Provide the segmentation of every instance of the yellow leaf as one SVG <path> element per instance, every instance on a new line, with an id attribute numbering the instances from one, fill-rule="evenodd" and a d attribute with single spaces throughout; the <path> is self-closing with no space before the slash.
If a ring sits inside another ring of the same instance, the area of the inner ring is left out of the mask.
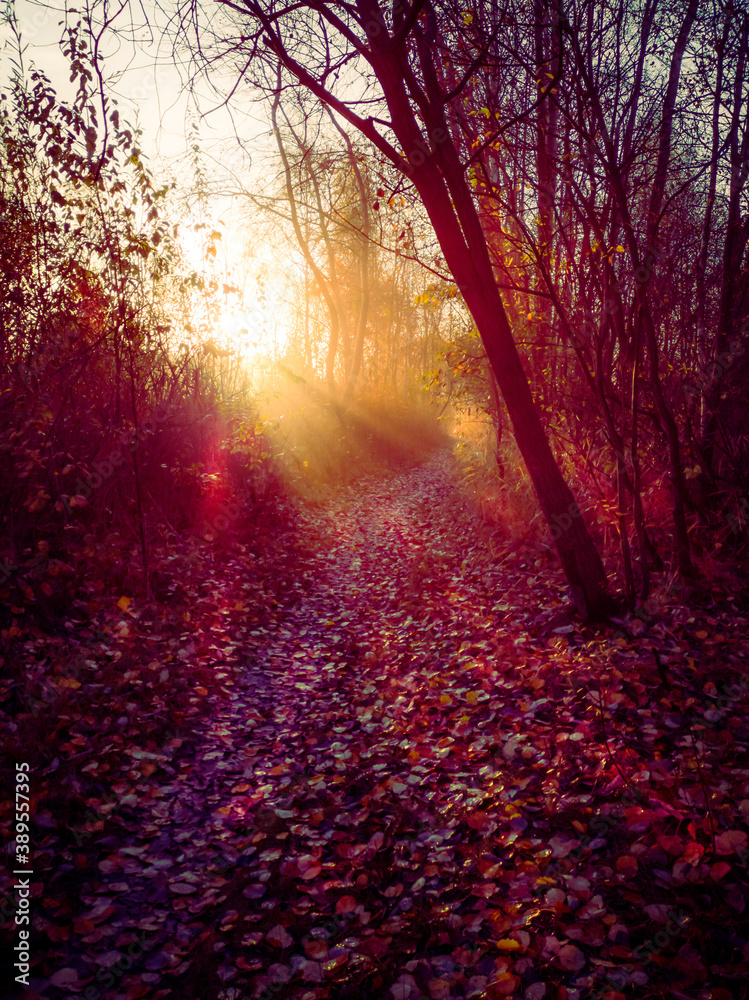
<path id="1" fill-rule="evenodd" d="M 76 689 L 81 687 L 81 683 L 77 679 L 73 678 L 61 678 L 56 682 L 59 687 L 72 689 Z"/>
<path id="2" fill-rule="evenodd" d="M 117 603 L 118 608 L 123 611 L 127 611 L 132 603 L 132 599 L 126 596 L 122 596 Z"/>
<path id="3" fill-rule="evenodd" d="M 618 252 L 625 252 L 625 248 L 621 245 L 617 245 L 616 250 Z"/>
<path id="4" fill-rule="evenodd" d="M 497 943 L 497 947 L 502 950 L 518 950 L 521 946 L 519 942 L 513 939 L 507 938 L 502 938 Z"/>
<path id="5" fill-rule="evenodd" d="M 477 693 L 473 691 L 469 691 L 466 695 L 466 701 L 471 705 L 476 705 L 478 702 L 478 697 Z"/>

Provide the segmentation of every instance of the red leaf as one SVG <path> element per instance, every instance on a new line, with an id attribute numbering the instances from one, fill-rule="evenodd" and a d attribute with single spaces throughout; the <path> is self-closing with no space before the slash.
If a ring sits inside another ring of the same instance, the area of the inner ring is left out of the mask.
<path id="1" fill-rule="evenodd" d="M 623 855 L 616 860 L 616 868 L 618 872 L 624 875 L 628 878 L 634 878 L 638 871 L 638 863 L 636 857 L 629 855 Z"/>
<path id="2" fill-rule="evenodd" d="M 481 831 L 487 827 L 492 821 L 488 813 L 481 810 L 477 810 L 467 820 L 468 825 L 473 829 Z"/>
<path id="3" fill-rule="evenodd" d="M 716 862 L 710 867 L 710 876 L 718 881 L 731 871 L 731 866 L 725 862 Z"/>
<path id="4" fill-rule="evenodd" d="M 299 858 L 297 862 L 297 867 L 300 877 L 305 880 L 310 880 L 315 878 L 321 871 L 322 867 L 318 860 L 313 857 L 308 855 Z"/>
<path id="5" fill-rule="evenodd" d="M 691 865 L 694 866 L 698 864 L 704 853 L 704 847 L 695 841 L 693 841 L 688 844 L 683 856 L 684 860 Z"/>
<path id="6" fill-rule="evenodd" d="M 293 939 L 282 925 L 278 924 L 267 933 L 266 938 L 269 943 L 280 948 L 285 948 L 293 945 Z"/>

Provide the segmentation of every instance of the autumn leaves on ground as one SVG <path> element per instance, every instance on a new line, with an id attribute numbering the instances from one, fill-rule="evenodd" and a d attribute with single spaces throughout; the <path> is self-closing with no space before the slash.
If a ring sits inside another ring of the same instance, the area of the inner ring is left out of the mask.
<path id="1" fill-rule="evenodd" d="M 563 580 L 543 544 L 514 545 L 505 527 L 487 521 L 445 447 L 424 458 L 294 502 L 279 495 L 208 542 L 200 537 L 154 554 L 163 593 L 146 600 L 102 587 L 52 635 L 32 625 L 5 643 L 4 750 L 9 759 L 30 761 L 34 800 L 31 998 L 225 998 L 567 998 L 682 997 L 728 1000 L 748 995 L 749 682 L 746 678 L 746 595 L 717 585 L 701 609 L 685 607 L 663 587 L 644 612 L 594 630 L 571 617 Z M 5 875 L 4 943 L 11 953 L 13 891 Z M 5 796 L 3 820 L 9 838 L 12 815 Z"/>

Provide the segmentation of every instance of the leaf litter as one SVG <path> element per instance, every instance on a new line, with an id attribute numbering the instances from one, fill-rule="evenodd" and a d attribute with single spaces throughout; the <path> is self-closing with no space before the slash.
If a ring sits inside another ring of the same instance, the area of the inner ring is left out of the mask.
<path id="1" fill-rule="evenodd" d="M 545 998 L 693 997 L 708 1000 L 746 997 L 749 968 L 747 921 L 749 786 L 749 682 L 745 647 L 746 604 L 719 594 L 709 608 L 689 609 L 670 598 L 643 615 L 596 630 L 573 623 L 547 550 L 529 548 L 495 554 L 507 541 L 483 521 L 443 455 L 391 477 L 368 477 L 296 512 L 288 530 L 179 554 L 180 585 L 160 605 L 117 594 L 55 645 L 27 636 L 28 693 L 55 706 L 58 717 L 36 774 L 33 902 L 37 947 L 28 997 L 94 996 L 115 1000 L 170 997 L 235 1000 L 254 997 Z M 22 755 L 24 713 L 17 713 L 5 749 Z M 65 666 L 73 640 L 82 653 L 72 671 Z M 94 700 L 76 708 L 86 690 Z"/>

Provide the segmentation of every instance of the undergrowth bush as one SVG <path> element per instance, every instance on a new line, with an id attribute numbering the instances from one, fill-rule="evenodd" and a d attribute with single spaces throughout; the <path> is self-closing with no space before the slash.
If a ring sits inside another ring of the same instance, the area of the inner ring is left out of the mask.
<path id="1" fill-rule="evenodd" d="M 502 526 L 514 543 L 538 542 L 548 533 L 541 519 L 536 497 L 514 441 L 508 438 L 503 447 L 501 470 L 495 457 L 495 434 L 490 419 L 478 416 L 470 419 L 463 415 L 455 421 L 456 457 L 463 481 L 470 489 L 473 499 L 486 523 L 493 526 Z"/>
<path id="2" fill-rule="evenodd" d="M 16 62 L 10 87 L 0 98 L 0 531 L 0 625 L 7 640 L 33 626 L 54 629 L 97 588 L 149 596 L 160 572 L 158 549 L 183 533 L 201 534 L 212 539 L 268 503 L 276 487 L 272 453 L 258 419 L 255 394 L 237 356 L 208 348 L 217 289 L 186 267 L 173 224 L 169 187 L 158 187 L 141 157 L 137 134 L 125 126 L 114 107 L 92 105 L 86 69 L 90 57 L 71 28 L 68 53 L 79 94 L 72 105 L 61 102 L 43 73 Z M 107 115 L 110 143 L 102 149 L 96 139 L 101 114 Z"/>
<path id="3" fill-rule="evenodd" d="M 733 497 L 730 511 L 716 524 L 711 524 L 711 545 L 704 543 L 707 536 L 696 506 L 690 510 L 690 527 L 700 585 L 685 591 L 676 571 L 669 484 L 649 453 L 642 462 L 642 496 L 650 539 L 655 552 L 656 575 L 649 604 L 657 605 L 672 600 L 675 594 L 693 601 L 730 599 L 732 595 L 746 595 L 746 566 L 749 547 L 747 532 L 749 505 Z M 453 419 L 456 442 L 455 454 L 463 481 L 487 525 L 502 529 L 512 547 L 523 545 L 552 552 L 555 543 L 540 512 L 538 502 L 514 440 L 506 434 L 502 443 L 501 464 L 495 458 L 495 428 L 488 416 L 478 414 L 469 418 L 464 411 Z M 615 469 L 605 448 L 583 454 L 566 448 L 559 450 L 559 463 L 607 564 L 614 587 L 620 590 L 626 585 L 621 571 Z"/>

